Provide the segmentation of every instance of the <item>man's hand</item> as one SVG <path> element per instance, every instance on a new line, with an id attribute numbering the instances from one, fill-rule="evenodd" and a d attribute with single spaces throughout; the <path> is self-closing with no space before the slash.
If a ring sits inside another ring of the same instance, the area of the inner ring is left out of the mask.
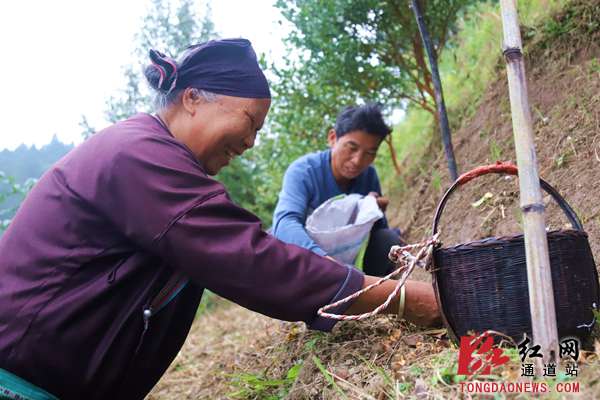
<path id="1" fill-rule="evenodd" d="M 367 195 L 375 197 L 378 205 L 382 212 L 385 212 L 387 207 L 389 203 L 389 199 L 388 198 L 384 196 L 380 196 L 377 192 L 371 192 Z"/>

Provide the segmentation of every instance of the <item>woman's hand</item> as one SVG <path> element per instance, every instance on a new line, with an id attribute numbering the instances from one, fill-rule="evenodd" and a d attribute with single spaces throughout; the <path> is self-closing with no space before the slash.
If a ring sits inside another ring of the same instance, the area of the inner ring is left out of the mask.
<path id="1" fill-rule="evenodd" d="M 431 283 L 418 281 L 406 281 L 406 286 L 404 315 L 403 318 L 420 326 L 442 326 L 442 321 L 441 314 L 438 306 L 433 288 Z"/>
<path id="2" fill-rule="evenodd" d="M 441 314 L 439 310 L 432 285 L 426 282 L 408 280 L 405 284 L 405 302 L 403 319 L 424 327 L 435 326 L 440 326 L 442 323 Z M 389 280 L 359 296 L 351 306 L 346 310 L 345 314 L 350 315 L 365 313 L 371 311 L 385 301 L 389 295 L 395 288 L 397 281 L 393 280 Z M 399 306 L 399 293 L 383 312 L 387 314 L 397 314 Z M 370 276 L 366 275 L 363 287 L 367 286 L 378 281 L 380 278 Z"/>

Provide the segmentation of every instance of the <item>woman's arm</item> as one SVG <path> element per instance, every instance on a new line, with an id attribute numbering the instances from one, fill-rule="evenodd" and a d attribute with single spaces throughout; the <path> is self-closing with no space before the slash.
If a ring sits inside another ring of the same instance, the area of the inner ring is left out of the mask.
<path id="1" fill-rule="evenodd" d="M 441 315 L 437 303 L 432 285 L 426 282 L 408 280 L 405 284 L 405 301 L 403 318 L 420 326 L 433 326 L 441 324 Z M 359 296 L 351 306 L 346 310 L 345 314 L 349 315 L 360 314 L 368 312 L 385 302 L 390 293 L 394 290 L 397 283 L 395 280 L 389 280 Z M 398 314 L 400 292 L 391 302 L 387 308 L 383 310 L 383 313 L 390 314 Z M 365 287 L 378 281 L 380 278 L 370 276 L 366 275 L 363 286 Z"/>

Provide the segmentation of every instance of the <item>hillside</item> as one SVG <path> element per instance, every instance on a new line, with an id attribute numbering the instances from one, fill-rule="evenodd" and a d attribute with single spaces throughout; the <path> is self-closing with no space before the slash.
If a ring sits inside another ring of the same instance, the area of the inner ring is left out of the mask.
<path id="1" fill-rule="evenodd" d="M 600 182 L 600 76 L 599 10 L 591 15 L 577 15 L 592 10 L 593 6 L 588 4 L 556 17 L 559 22 L 573 27 L 566 33 L 562 33 L 558 24 L 544 36 L 533 39 L 525 48 L 529 95 L 534 126 L 535 141 L 540 175 L 560 192 L 576 211 L 591 237 L 590 243 L 594 254 L 600 252 L 600 206 L 597 201 Z M 462 188 L 447 205 L 442 223 L 445 244 L 460 243 L 492 235 L 511 234 L 520 230 L 518 223 L 518 186 L 515 179 L 499 179 L 497 175 L 479 179 Z M 477 110 L 453 135 L 453 139 L 459 170 L 464 172 L 478 166 L 501 160 L 516 162 L 507 89 L 508 85 L 503 63 L 499 63 L 497 80 L 487 89 Z M 409 242 L 430 234 L 433 212 L 444 191 L 450 183 L 442 154 L 432 164 L 432 174 L 423 174 L 412 177 L 411 184 L 421 190 L 405 193 L 403 206 L 396 208 L 392 221 L 409 233 Z M 551 228 L 562 227 L 566 220 L 546 195 L 547 221 Z M 469 205 L 481 198 L 488 191 L 494 196 L 485 206 L 475 208 Z M 437 182 L 433 182 L 432 176 L 440 177 Z"/>
<path id="2" fill-rule="evenodd" d="M 51 142 L 39 148 L 33 146 L 29 147 L 23 144 L 13 151 L 5 150 L 0 151 L 0 170 L 9 176 L 15 177 L 16 182 L 22 183 L 29 178 L 38 178 L 56 162 L 73 148 L 74 144 L 67 144 L 63 143 L 54 135 Z"/>
<path id="3" fill-rule="evenodd" d="M 459 382 L 465 378 L 456 375 L 457 350 L 441 329 L 425 331 L 390 317 L 379 317 L 360 323 L 340 322 L 330 334 L 310 332 L 301 324 L 275 321 L 220 300 L 216 307 L 198 317 L 182 351 L 148 399 L 280 399 L 346 399 L 457 398 L 461 396 Z M 585 227 L 596 260 L 600 259 L 600 137 L 600 0 L 570 2 L 565 9 L 543 24 L 524 31 L 527 74 L 540 174 L 561 193 L 577 212 Z M 492 176 L 475 180 L 458 192 L 448 204 L 441 224 L 444 244 L 461 243 L 483 237 L 519 232 L 518 189 L 515 179 Z M 460 172 L 499 160 L 515 160 L 504 60 L 498 59 L 493 78 L 469 114 L 458 122 L 453 137 Z M 398 178 L 398 185 L 390 188 L 392 203 L 388 213 L 392 224 L 402 228 L 411 243 L 430 235 L 433 212 L 445 188 L 450 184 L 441 152 L 433 159 L 423 156 L 419 167 L 409 169 L 418 172 Z M 579 382 L 585 399 L 600 398 L 600 387 L 595 370 L 600 366 L 600 344 L 596 341 L 596 348 L 581 354 Z M 548 226 L 561 229 L 566 222 L 559 209 L 546 196 Z M 520 376 L 519 364 L 515 362 L 488 379 L 493 380 L 516 381 Z M 488 192 L 492 197 L 477 207 L 472 206 Z M 419 272 L 420 279 L 429 279 L 425 272 Z M 543 398 L 564 398 L 554 393 Z M 415 148 L 413 154 L 426 154 Z"/>
<path id="4" fill-rule="evenodd" d="M 57 161 L 75 147 L 71 144 L 65 144 L 59 141 L 56 135 L 54 135 L 51 142 L 39 148 L 33 146 L 29 147 L 23 144 L 13 151 L 5 150 L 0 151 L 0 236 L 8 221 L 13 217 L 16 210 L 24 197 L 24 195 L 29 189 L 33 179 L 37 179 Z"/>

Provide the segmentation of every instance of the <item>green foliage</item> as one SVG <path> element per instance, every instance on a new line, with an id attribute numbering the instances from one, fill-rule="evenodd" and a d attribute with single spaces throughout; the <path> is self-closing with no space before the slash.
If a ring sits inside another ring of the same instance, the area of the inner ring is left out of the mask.
<path id="1" fill-rule="evenodd" d="M 322 341 L 325 339 L 324 334 L 321 332 L 312 332 L 313 337 L 304 344 L 304 347 L 307 352 L 311 352 L 315 350 L 320 343 Z"/>
<path id="2" fill-rule="evenodd" d="M 596 310 L 598 309 L 594 309 L 592 310 L 594 317 L 594 318 L 597 324 L 600 324 L 600 311 Z"/>
<path id="3" fill-rule="evenodd" d="M 348 398 L 338 385 L 335 382 L 332 375 L 329 372 L 322 363 L 322 362 L 317 356 L 313 356 L 312 359 L 315 364 L 328 383 L 334 388 L 340 397 L 344 399 L 349 399 Z"/>
<path id="4" fill-rule="evenodd" d="M 15 178 L 7 175 L 2 171 L 0 171 L 0 233 L 2 233 L 8 226 L 21 201 L 36 183 L 38 179 L 30 178 L 21 184 L 16 182 Z M 12 204 L 8 202 L 11 200 L 16 200 Z"/>
<path id="5" fill-rule="evenodd" d="M 85 140 L 92 136 L 95 132 L 95 128 L 91 126 L 88 120 L 87 121 L 87 117 L 82 115 L 79 123 L 79 127 L 82 129 L 81 134 L 81 135 L 84 141 Z"/>
<path id="6" fill-rule="evenodd" d="M 22 145 L 13 151 L 4 150 L 0 152 L 0 164 L 3 168 L 0 172 L 0 232 L 5 230 L 25 196 L 37 181 L 37 180 L 49 167 L 73 148 L 73 146 L 64 144 L 59 141 L 55 134 L 52 141 L 39 149 L 33 146 L 29 147 Z"/>
<path id="7" fill-rule="evenodd" d="M 206 289 L 205 289 L 202 295 L 201 301 L 196 312 L 196 317 L 213 309 L 217 306 L 218 296 L 214 293 Z"/>
<path id="8" fill-rule="evenodd" d="M 432 129 L 434 120 L 430 113 L 421 108 L 413 107 L 409 107 L 409 111 L 406 114 L 402 122 L 394 128 L 393 140 L 394 146 L 397 150 L 397 155 L 399 160 L 410 160 L 417 159 L 421 160 L 422 153 L 432 140 L 433 136 L 438 134 Z M 382 181 L 382 185 L 387 188 L 403 185 L 404 181 L 391 173 L 385 173 L 389 168 L 389 152 L 384 149 L 380 149 L 378 157 L 375 162 L 377 168 Z M 411 172 L 410 169 L 416 165 L 410 165 L 405 163 L 405 168 L 402 172 L 403 176 L 409 176 Z"/>
<path id="9" fill-rule="evenodd" d="M 336 112 L 344 103 L 352 104 L 359 100 L 377 101 L 388 106 L 401 107 L 404 100 L 414 101 L 420 105 L 431 100 L 426 94 L 433 94 L 429 82 L 429 73 L 415 20 L 407 2 L 401 1 L 367 0 L 363 1 L 335 0 L 325 2 L 318 0 L 299 0 L 289 1 L 279 0 L 276 4 L 286 19 L 293 24 L 294 28 L 286 41 L 293 51 L 287 59 L 285 68 L 274 70 L 280 79 L 276 87 L 278 95 L 284 94 L 285 103 L 293 106 L 297 103 L 309 105 L 308 109 L 282 107 L 281 113 L 289 117 L 311 119 L 317 117 L 316 125 L 308 123 L 308 127 L 319 127 L 323 122 L 323 110 L 332 109 Z M 426 2 L 423 9 L 425 21 L 432 36 L 436 53 L 440 52 L 456 28 L 460 10 L 476 0 L 434 0 Z M 299 130 L 307 129 L 307 123 L 302 123 Z M 303 115 L 295 115 L 298 110 L 304 110 Z"/>
<path id="10" fill-rule="evenodd" d="M 589 35 L 600 31 L 600 10 L 594 1 L 589 2 L 583 1 L 574 1 L 570 7 L 565 7 L 564 11 L 555 17 L 546 19 L 543 24 L 541 24 L 539 28 L 543 41 L 542 46 L 546 47 L 550 46 L 560 38 L 581 36 L 585 37 Z M 567 3 L 564 0 L 560 3 Z"/>
<path id="11" fill-rule="evenodd" d="M 210 7 L 206 5 L 204 16 L 200 19 L 194 11 L 196 0 L 152 0 L 149 10 L 136 37 L 135 53 L 136 63 L 123 67 L 127 83 L 125 88 L 119 95 L 111 97 L 107 103 L 106 117 L 113 122 L 127 118 L 138 111 L 153 111 L 152 98 L 146 86 L 142 68 L 148 63 L 148 50 L 153 47 L 174 57 L 190 45 L 212 39 L 216 34 L 210 16 Z M 216 178 L 224 184 L 233 200 L 241 206 L 255 212 L 263 220 L 270 221 L 273 208 L 277 197 L 268 193 L 274 186 L 265 191 L 264 186 L 257 188 L 254 181 L 258 174 L 269 175 L 262 159 L 257 159 L 252 152 L 248 152 L 242 157 L 234 159 L 230 165 L 222 170 Z M 80 124 L 85 134 L 93 131 L 84 117 Z M 271 185 L 270 178 L 266 177 L 261 180 L 267 185 Z M 268 204 L 258 208 L 257 204 Z"/>
<path id="12" fill-rule="evenodd" d="M 501 55 L 502 37 L 502 28 L 499 4 L 495 1 L 486 1 L 468 7 L 460 16 L 456 24 L 457 34 L 450 38 L 448 46 L 451 50 L 441 54 L 439 65 L 445 100 L 452 130 L 458 129 L 465 119 L 472 117 L 480 103 L 481 97 L 493 78 L 497 76 L 498 70 L 504 66 Z M 429 172 L 430 141 L 438 134 L 435 130 L 435 120 L 431 114 L 418 107 L 408 107 L 405 118 L 395 127 L 394 145 L 399 151 L 399 159 L 403 160 L 406 173 L 419 170 L 418 165 L 426 165 Z M 556 12 L 567 0 L 528 0 L 518 2 L 520 20 L 526 31 L 528 27 L 539 25 L 540 21 L 545 21 L 551 13 Z M 391 177 L 383 178 L 383 185 L 390 190 L 398 185 Z M 459 164 L 468 154 L 457 152 L 456 157 Z M 377 164 L 381 170 L 384 165 Z"/>
<path id="13" fill-rule="evenodd" d="M 136 60 L 133 64 L 127 65 L 123 68 L 127 87 L 116 96 L 112 96 L 107 102 L 106 116 L 109 121 L 114 122 L 124 119 L 138 112 L 152 110 L 152 98 L 146 87 L 143 72 L 144 66 L 148 64 L 148 51 L 152 48 L 159 50 L 167 54 L 171 53 L 173 57 L 190 45 L 208 40 L 215 34 L 213 24 L 210 18 L 210 9 L 208 4 L 205 8 L 205 14 L 201 19 L 197 16 L 194 10 L 196 6 L 196 0 L 152 0 L 149 9 L 135 38 L 136 43 L 134 53 Z"/>
<path id="14" fill-rule="evenodd" d="M 232 385 L 240 389 L 227 395 L 232 398 L 253 399 L 258 398 L 268 400 L 275 400 L 285 398 L 296 379 L 302 367 L 302 362 L 292 366 L 287 372 L 285 377 L 281 379 L 271 379 L 261 374 L 257 375 L 248 373 L 237 374 L 231 375 L 232 381 Z"/>
<path id="15" fill-rule="evenodd" d="M 593 58 L 589 63 L 589 70 L 591 74 L 596 73 L 600 74 L 600 59 L 596 58 Z"/>
<path id="16" fill-rule="evenodd" d="M 441 183 L 441 176 L 438 171 L 433 171 L 431 175 L 431 186 L 438 192 L 440 192 L 442 190 Z"/>
<path id="17" fill-rule="evenodd" d="M 265 185 L 272 185 L 271 174 L 267 169 L 264 161 L 256 158 L 257 154 L 256 148 L 248 151 L 241 157 L 235 157 L 227 167 L 222 169 L 216 177 L 219 181 L 223 183 L 231 197 L 237 204 L 253 212 L 263 221 L 271 221 L 273 210 L 276 202 L 276 186 L 270 186 L 275 192 L 270 193 L 264 189 L 264 186 L 257 186 L 257 182 L 261 182 Z"/>
<path id="18" fill-rule="evenodd" d="M 433 112 L 434 108 L 432 84 L 417 26 L 407 2 L 372 0 L 361 1 L 335 0 L 325 2 L 318 0 L 299 0 L 289 1 L 279 0 L 276 4 L 284 16 L 294 27 L 286 41 L 289 47 L 289 55 L 283 68 L 273 68 L 278 80 L 274 86 L 277 102 L 271 117 L 273 127 L 282 145 L 288 144 L 302 152 L 315 149 L 324 139 L 324 132 L 333 125 L 336 114 L 342 106 L 369 101 L 379 102 L 389 110 L 404 107 L 410 101 Z M 440 52 L 456 28 L 460 10 L 477 0 L 436 0 L 425 3 L 424 16 L 433 40 L 436 53 Z"/>
<path id="19" fill-rule="evenodd" d="M 413 384 L 410 382 L 396 382 L 397 390 L 402 393 L 412 393 L 413 389 Z"/>
<path id="20" fill-rule="evenodd" d="M 251 186 L 254 190 L 254 198 L 244 199 L 243 205 L 256 213 L 269 226 L 285 169 L 296 159 L 304 154 L 325 148 L 327 131 L 333 127 L 336 115 L 344 106 L 371 101 L 380 103 L 388 114 L 394 109 L 404 109 L 410 103 L 416 104 L 430 113 L 434 111 L 433 92 L 429 71 L 414 17 L 406 1 L 367 0 L 358 2 L 347 0 L 298 0 L 288 1 L 280 0 L 275 4 L 294 28 L 285 40 L 289 50 L 283 66 L 270 65 L 275 78 L 272 88 L 274 101 L 268 120 L 270 133 L 259 138 L 257 147 L 250 158 L 254 169 Z M 463 9 L 478 0 L 434 0 L 427 2 L 424 13 L 437 53 L 441 51 L 455 31 Z M 386 145 L 382 145 L 376 166 L 388 169 L 392 155 Z M 419 139 L 428 142 L 429 134 L 421 129 L 418 134 Z M 403 138 L 395 138 L 394 143 L 402 143 Z M 402 147 L 401 153 L 410 151 L 408 147 Z"/>
<path id="21" fill-rule="evenodd" d="M 562 168 L 566 162 L 566 159 L 568 155 L 564 153 L 562 153 L 556 157 L 555 162 L 557 168 Z"/>
<path id="22" fill-rule="evenodd" d="M 502 150 L 500 146 L 498 144 L 495 139 L 491 139 L 490 142 L 490 162 L 493 163 L 497 161 L 501 161 L 502 159 Z"/>

